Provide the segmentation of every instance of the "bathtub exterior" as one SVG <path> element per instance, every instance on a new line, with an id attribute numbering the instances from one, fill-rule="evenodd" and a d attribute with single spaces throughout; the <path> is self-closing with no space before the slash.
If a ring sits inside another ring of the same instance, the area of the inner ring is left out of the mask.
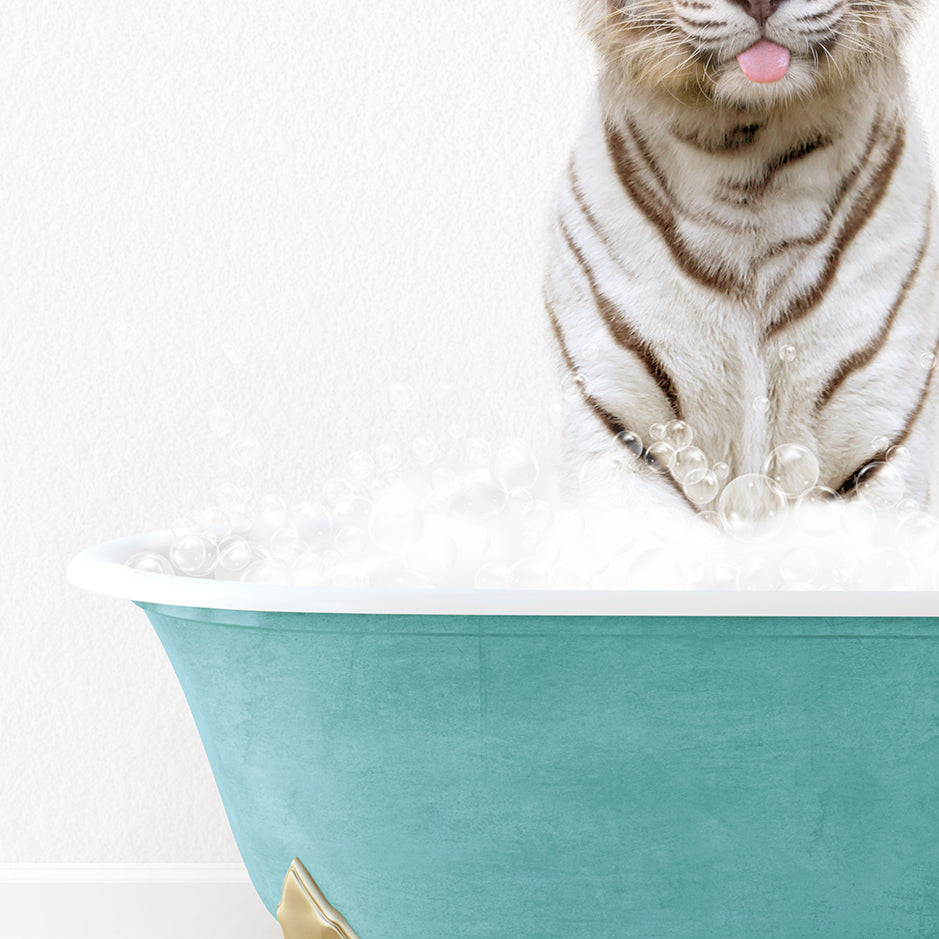
<path id="1" fill-rule="evenodd" d="M 568 616 L 458 616 L 245 612 L 140 603 L 160 637 L 191 706 L 241 853 L 261 898 L 274 913 L 287 869 L 296 855 L 360 939 L 595 939 L 712 937 L 922 937 L 939 935 L 939 619 Z"/>

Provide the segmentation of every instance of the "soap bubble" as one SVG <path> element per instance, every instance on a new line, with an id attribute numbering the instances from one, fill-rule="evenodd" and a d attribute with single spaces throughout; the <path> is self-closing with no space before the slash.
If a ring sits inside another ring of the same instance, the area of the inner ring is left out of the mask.
<path id="1" fill-rule="evenodd" d="M 397 413 L 402 414 L 411 409 L 415 403 L 417 394 L 414 388 L 409 384 L 402 382 L 397 382 L 392 384 L 389 390 L 389 398 L 392 409 Z"/>
<path id="2" fill-rule="evenodd" d="M 233 441 L 231 447 L 231 452 L 232 458 L 237 465 L 244 467 L 250 466 L 257 462 L 260 452 L 260 444 L 258 440 L 251 436 L 242 436 Z"/>
<path id="3" fill-rule="evenodd" d="M 418 436 L 412 443 L 412 453 L 416 462 L 420 466 L 428 466 L 436 461 L 440 455 L 440 449 L 437 443 L 432 438 L 425 436 Z"/>
<path id="4" fill-rule="evenodd" d="M 299 586 L 322 586 L 326 584 L 326 565 L 319 553 L 308 551 L 296 556 L 291 565 L 291 573 L 293 582 Z"/>
<path id="5" fill-rule="evenodd" d="M 321 550 L 329 544 L 332 538 L 333 530 L 333 524 L 328 511 L 324 504 L 306 501 L 296 505 L 291 509 L 288 517 L 290 523 L 298 532 L 301 538 L 314 550 Z"/>
<path id="6" fill-rule="evenodd" d="M 472 466 L 484 466 L 489 464 L 491 453 L 491 449 L 489 443 L 484 439 L 477 437 L 472 437 L 466 440 L 466 454 L 468 462 Z"/>
<path id="7" fill-rule="evenodd" d="M 698 506 L 705 505 L 711 502 L 718 494 L 720 487 L 716 474 L 712 470 L 701 468 L 688 473 L 683 483 L 684 491 L 689 500 Z"/>
<path id="8" fill-rule="evenodd" d="M 651 441 L 659 441 L 664 440 L 666 432 L 666 425 L 663 423 L 653 423 L 649 429 L 649 437 Z"/>
<path id="9" fill-rule="evenodd" d="M 236 572 L 244 570 L 254 559 L 254 554 L 250 544 L 245 538 L 238 536 L 232 536 L 220 542 L 217 549 L 218 566 L 225 571 Z"/>
<path id="10" fill-rule="evenodd" d="M 752 409 L 758 414 L 762 415 L 767 413 L 770 407 L 770 400 L 764 396 L 756 396 L 752 402 Z"/>
<path id="11" fill-rule="evenodd" d="M 376 545 L 389 552 L 398 552 L 416 543 L 421 536 L 423 521 L 421 514 L 412 503 L 402 498 L 389 496 L 377 501 L 372 509 L 368 525 L 369 534 Z"/>
<path id="12" fill-rule="evenodd" d="M 524 439 L 514 438 L 503 443 L 493 462 L 493 474 L 496 480 L 509 490 L 528 488 L 534 484 L 538 477 L 538 464 L 529 444 Z"/>
<path id="13" fill-rule="evenodd" d="M 222 352 L 229 362 L 237 367 L 244 365 L 248 361 L 248 356 L 246 351 L 235 343 L 229 341 L 222 344 Z"/>
<path id="14" fill-rule="evenodd" d="M 718 480 L 721 481 L 728 479 L 730 472 L 730 466 L 725 462 L 716 462 L 712 468 L 714 473 Z"/>
<path id="15" fill-rule="evenodd" d="M 883 462 L 873 462 L 864 467 L 858 475 L 856 485 L 856 494 L 860 500 L 876 509 L 892 508 L 903 498 L 905 487 L 905 479 L 902 470 L 892 464 Z"/>
<path id="16" fill-rule="evenodd" d="M 330 478 L 323 486 L 322 494 L 326 504 L 333 514 L 340 515 L 349 515 L 356 496 L 355 487 L 346 479 L 339 477 Z"/>
<path id="17" fill-rule="evenodd" d="M 726 530 L 737 537 L 746 540 L 763 540 L 776 534 L 785 522 L 784 512 L 786 505 L 785 499 L 766 476 L 754 474 L 745 474 L 729 482 L 720 496 L 718 510 Z"/>
<path id="18" fill-rule="evenodd" d="M 935 556 L 939 551 L 939 521 L 934 517 L 925 513 L 917 512 L 906 515 L 897 525 L 895 535 L 897 546 L 903 550 L 909 555 L 918 559 Z"/>
<path id="19" fill-rule="evenodd" d="M 231 521 L 232 531 L 236 533 L 243 534 L 247 533 L 252 527 L 255 520 L 256 514 L 253 508 L 248 502 L 231 504 L 227 511 Z"/>
<path id="20" fill-rule="evenodd" d="M 877 453 L 886 453 L 892 444 L 891 439 L 885 435 L 878 435 L 873 437 L 871 442 L 873 450 Z"/>
<path id="21" fill-rule="evenodd" d="M 644 449 L 642 439 L 636 434 L 627 430 L 618 433 L 614 439 L 615 444 L 632 453 L 638 455 L 642 453 Z"/>
<path id="22" fill-rule="evenodd" d="M 275 527 L 283 524 L 285 520 L 287 511 L 286 504 L 282 498 L 275 494 L 268 494 L 260 498 L 258 505 L 258 518 L 263 524 Z"/>
<path id="23" fill-rule="evenodd" d="M 782 558 L 779 565 L 780 573 L 784 581 L 791 584 L 810 584 L 818 574 L 818 559 L 811 549 L 800 547 L 788 551 Z"/>
<path id="24" fill-rule="evenodd" d="M 360 483 L 364 482 L 373 476 L 376 470 L 376 463 L 372 456 L 365 451 L 359 450 L 352 453 L 347 461 L 342 475 L 351 481 Z"/>
<path id="25" fill-rule="evenodd" d="M 284 564 L 265 558 L 255 561 L 244 570 L 241 579 L 244 583 L 273 585 L 290 583 L 289 569 Z"/>
<path id="26" fill-rule="evenodd" d="M 200 533 L 192 532 L 187 534 L 182 534 L 173 540 L 170 548 L 169 557 L 174 567 L 182 573 L 192 576 L 199 576 L 209 573 L 215 562 L 214 550 L 207 539 Z"/>
<path id="27" fill-rule="evenodd" d="M 395 471 L 400 468 L 403 462 L 403 456 L 399 447 L 393 444 L 387 443 L 383 443 L 377 449 L 376 454 L 378 466 L 386 473 Z"/>
<path id="28" fill-rule="evenodd" d="M 781 347 L 779 351 L 779 357 L 782 362 L 787 363 L 791 362 L 796 358 L 797 352 L 795 346 L 788 344 Z"/>
<path id="29" fill-rule="evenodd" d="M 568 372 L 563 378 L 561 384 L 561 392 L 564 399 L 568 401 L 574 402 L 582 400 L 585 393 L 585 379 L 579 372 Z"/>
<path id="30" fill-rule="evenodd" d="M 929 371 L 933 369 L 936 363 L 936 355 L 930 351 L 922 354 L 919 361 L 922 369 Z"/>
<path id="31" fill-rule="evenodd" d="M 136 553 L 125 561 L 127 566 L 136 570 L 151 573 L 170 575 L 174 573 L 173 565 L 167 558 L 157 552 L 146 551 Z"/>
<path id="32" fill-rule="evenodd" d="M 504 486 L 485 473 L 481 473 L 469 478 L 454 501 L 455 505 L 467 515 L 482 518 L 490 518 L 499 514 L 506 504 L 507 498 L 507 492 Z"/>
<path id="33" fill-rule="evenodd" d="M 121 351 L 127 351 L 134 347 L 136 343 L 136 329 L 124 321 L 115 321 L 110 324 L 109 331 L 109 336 L 114 347 Z"/>
<path id="34" fill-rule="evenodd" d="M 678 482 L 685 483 L 693 473 L 708 471 L 708 460 L 703 451 L 690 445 L 678 450 L 675 456 L 673 467 L 673 474 Z"/>
<path id="35" fill-rule="evenodd" d="M 838 508 L 842 501 L 839 495 L 832 489 L 822 486 L 816 486 L 803 494 L 797 501 L 796 520 L 799 530 L 810 537 L 825 538 L 837 532 L 840 527 L 840 517 Z"/>
<path id="36" fill-rule="evenodd" d="M 305 546 L 297 529 L 292 526 L 285 526 L 280 528 L 271 535 L 270 542 L 270 549 L 274 558 L 281 561 L 291 561 L 302 552 Z"/>
<path id="37" fill-rule="evenodd" d="M 656 440 L 647 449 L 647 455 L 653 459 L 649 464 L 654 471 L 663 474 L 669 473 L 674 466 L 676 458 L 676 452 L 674 448 L 671 444 L 664 440 Z"/>
<path id="38" fill-rule="evenodd" d="M 350 559 L 360 556 L 367 548 L 367 537 L 365 531 L 356 525 L 348 525 L 343 527 L 336 533 L 335 542 L 336 548 L 343 557 Z"/>
<path id="39" fill-rule="evenodd" d="M 750 590 L 774 590 L 780 586 L 780 578 L 777 566 L 768 559 L 763 557 L 754 557 L 743 563 L 738 569 L 736 580 L 737 589 Z"/>
<path id="40" fill-rule="evenodd" d="M 204 534 L 212 540 L 217 540 L 225 537 L 233 531 L 232 517 L 228 513 L 217 506 L 210 506 L 196 513 L 194 519 L 195 524 L 204 530 Z"/>
<path id="41" fill-rule="evenodd" d="M 912 457 L 908 448 L 902 445 L 896 445 L 888 448 L 886 452 L 886 459 L 891 465 L 900 469 L 907 469 L 910 465 Z"/>
<path id="42" fill-rule="evenodd" d="M 216 408 L 209 411 L 206 415 L 210 431 L 217 437 L 224 437 L 230 434 L 234 429 L 235 424 L 234 417 L 229 410 L 222 408 Z"/>
<path id="43" fill-rule="evenodd" d="M 669 443 L 677 452 L 692 445 L 694 434 L 692 429 L 686 422 L 679 420 L 673 420 L 666 424 L 664 430 L 663 439 Z"/>
<path id="44" fill-rule="evenodd" d="M 762 472 L 764 476 L 768 477 L 782 494 L 791 498 L 797 498 L 813 488 L 818 481 L 820 473 L 819 463 L 814 453 L 805 447 L 794 444 L 785 444 L 775 448 L 763 464 Z"/>

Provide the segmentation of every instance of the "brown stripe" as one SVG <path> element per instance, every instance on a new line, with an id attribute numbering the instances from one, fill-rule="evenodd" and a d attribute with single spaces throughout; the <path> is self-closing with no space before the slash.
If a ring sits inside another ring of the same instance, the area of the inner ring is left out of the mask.
<path id="1" fill-rule="evenodd" d="M 896 298 L 886 317 L 878 334 L 864 347 L 843 360 L 818 397 L 815 403 L 816 414 L 822 409 L 849 375 L 868 364 L 877 354 L 885 343 L 898 313 L 905 300 L 908 293 L 917 276 L 931 237 L 931 197 L 927 214 L 928 219 L 927 228 L 913 265 L 904 281 Z"/>
<path id="2" fill-rule="evenodd" d="M 698 507 L 690 501 L 682 488 L 668 470 L 659 463 L 640 442 L 638 436 L 630 432 L 624 423 L 610 412 L 581 385 L 580 389 L 581 397 L 594 414 L 605 426 L 618 443 L 655 471 L 664 480 L 668 482 L 694 512 L 698 513 Z M 572 373 L 578 371 L 568 347 L 558 318 L 550 301 L 544 296 L 545 307 L 565 365 Z"/>
<path id="3" fill-rule="evenodd" d="M 617 307 L 600 290 L 595 276 L 564 222 L 559 219 L 559 227 L 568 247 L 576 259 L 588 282 L 596 306 L 608 330 L 618 345 L 640 358 L 651 376 L 667 399 L 676 418 L 682 420 L 682 411 L 677 391 L 671 377 L 646 341 L 625 321 Z"/>
<path id="4" fill-rule="evenodd" d="M 727 270 L 714 270 L 701 264 L 689 248 L 679 233 L 675 215 L 639 178 L 638 169 L 634 160 L 628 152 L 624 139 L 615 128 L 607 124 L 606 130 L 608 150 L 618 177 L 624 189 L 638 208 L 658 230 L 675 261 L 686 274 L 705 286 L 725 294 L 742 294 L 745 286 Z"/>
<path id="5" fill-rule="evenodd" d="M 845 249 L 858 233 L 877 208 L 887 189 L 904 148 L 905 137 L 903 128 L 899 127 L 887 155 L 867 187 L 857 198 L 828 255 L 821 275 L 809 289 L 795 299 L 781 317 L 768 327 L 764 335 L 764 340 L 769 339 L 780 330 L 803 318 L 816 306 L 831 284 L 840 265 Z"/>
<path id="6" fill-rule="evenodd" d="M 738 125 L 727 131 L 719 141 L 702 140 L 692 134 L 687 134 L 671 127 L 671 132 L 678 140 L 704 152 L 712 154 L 725 153 L 745 149 L 754 144 L 763 125 L 756 123 L 745 125 Z"/>
<path id="7" fill-rule="evenodd" d="M 817 137 L 799 144 L 785 153 L 771 159 L 757 176 L 740 182 L 724 182 L 727 190 L 736 194 L 748 197 L 762 195 L 773 179 L 778 171 L 792 163 L 802 159 L 814 152 L 829 146 L 832 142 L 832 138 L 819 134 Z"/>
<path id="8" fill-rule="evenodd" d="M 585 196 L 580 184 L 572 156 L 569 165 L 569 184 L 576 203 L 588 224 L 605 248 L 609 257 L 619 264 L 615 246 L 609 236 L 599 223 L 595 216 L 587 204 Z"/>
<path id="9" fill-rule="evenodd" d="M 840 495 L 850 498 L 856 495 L 859 478 L 863 472 L 874 464 L 881 464 L 887 460 L 887 455 L 892 449 L 903 445 L 911 433 L 914 425 L 924 408 L 936 369 L 934 365 L 928 376 L 918 400 L 915 406 L 908 416 L 901 432 L 887 447 L 870 457 L 853 472 L 845 480 L 835 491 Z M 865 482 L 874 477 L 879 470 L 879 465 L 870 473 Z M 933 356 L 939 354 L 939 342 L 933 347 Z"/>

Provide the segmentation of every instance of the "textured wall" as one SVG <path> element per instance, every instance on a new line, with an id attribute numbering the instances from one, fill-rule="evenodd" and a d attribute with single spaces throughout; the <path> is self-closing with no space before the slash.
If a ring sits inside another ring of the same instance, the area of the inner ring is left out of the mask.
<path id="1" fill-rule="evenodd" d="M 479 0 L 474 5 L 405 0 L 363 6 L 342 0 L 163 0 L 12 0 L 0 31 L 0 472 L 4 524 L 0 528 L 0 862 L 224 862 L 238 859 L 184 703 L 144 615 L 129 604 L 78 592 L 64 584 L 64 565 L 77 550 L 107 538 L 165 525 L 197 503 L 212 484 L 230 479 L 289 496 L 305 492 L 355 446 L 400 440 L 454 423 L 494 436 L 520 432 L 542 443 L 557 431 L 547 403 L 556 386 L 539 308 L 541 234 L 550 192 L 564 161 L 592 75 L 590 53 L 574 34 L 570 0 Z M 929 60 L 939 37 L 939 14 L 933 12 L 911 54 L 934 151 L 939 143 L 938 65 Z M 262 441 L 261 458 L 247 470 L 232 465 L 228 441 L 212 437 L 205 414 L 218 406 L 234 412 L 237 431 Z M 403 379 L 422 392 L 417 408 L 403 416 L 388 411 L 388 388 Z M 448 401 L 434 389 L 446 380 L 463 390 Z"/>

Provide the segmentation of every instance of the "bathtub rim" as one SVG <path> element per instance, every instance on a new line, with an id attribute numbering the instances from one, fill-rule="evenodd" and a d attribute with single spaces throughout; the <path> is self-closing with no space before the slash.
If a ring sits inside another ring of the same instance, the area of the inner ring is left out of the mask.
<path id="1" fill-rule="evenodd" d="M 340 613 L 400 615 L 624 616 L 939 617 L 939 591 L 787 591 L 663 590 L 604 591 L 543 589 L 494 590 L 448 589 L 331 588 L 256 584 L 155 574 L 131 569 L 123 562 L 135 552 L 164 549 L 172 533 L 168 531 L 155 531 L 113 539 L 80 552 L 67 566 L 67 582 L 91 592 L 144 603 L 193 608 L 289 613 Z"/>

